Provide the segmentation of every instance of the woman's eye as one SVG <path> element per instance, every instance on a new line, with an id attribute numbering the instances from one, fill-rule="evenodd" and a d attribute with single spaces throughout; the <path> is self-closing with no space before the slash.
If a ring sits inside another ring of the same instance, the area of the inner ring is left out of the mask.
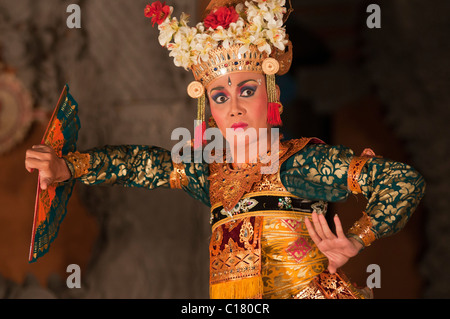
<path id="1" fill-rule="evenodd" d="M 225 95 L 221 94 L 218 95 L 213 97 L 213 99 L 217 104 L 221 104 L 225 103 L 228 99 Z"/>
<path id="2" fill-rule="evenodd" d="M 244 97 L 249 97 L 254 95 L 256 90 L 255 88 L 251 88 L 247 87 L 248 88 L 243 88 L 241 91 L 241 96 Z"/>

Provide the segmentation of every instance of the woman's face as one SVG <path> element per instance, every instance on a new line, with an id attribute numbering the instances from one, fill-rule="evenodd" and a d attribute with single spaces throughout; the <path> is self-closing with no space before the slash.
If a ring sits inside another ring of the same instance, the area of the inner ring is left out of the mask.
<path id="1" fill-rule="evenodd" d="M 262 127 L 270 130 L 271 126 L 267 122 L 267 115 L 268 101 L 265 77 L 263 74 L 248 72 L 238 72 L 225 75 L 218 78 L 211 82 L 207 88 L 207 92 L 210 105 L 211 113 L 224 137 L 230 142 L 230 136 L 227 136 L 227 128 L 236 134 L 242 133 L 250 128 L 254 128 L 257 134 Z M 246 141 L 247 144 L 253 141 Z"/>

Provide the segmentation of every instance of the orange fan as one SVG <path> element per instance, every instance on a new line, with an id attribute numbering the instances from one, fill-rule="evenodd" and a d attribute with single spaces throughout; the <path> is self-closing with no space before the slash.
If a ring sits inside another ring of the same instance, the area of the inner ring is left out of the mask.
<path id="1" fill-rule="evenodd" d="M 40 257 L 47 253 L 51 244 L 56 237 L 61 223 L 65 216 L 67 211 L 67 203 L 72 193 L 75 182 L 74 180 L 66 182 L 49 185 L 46 190 L 41 190 L 39 179 L 38 180 L 33 226 L 29 257 L 29 263 L 34 262 Z M 51 147 L 56 152 L 57 156 L 61 157 L 76 150 L 76 144 L 80 127 L 80 122 L 78 116 L 78 104 L 69 93 L 69 86 L 65 85 L 47 128 L 41 143 Z"/>

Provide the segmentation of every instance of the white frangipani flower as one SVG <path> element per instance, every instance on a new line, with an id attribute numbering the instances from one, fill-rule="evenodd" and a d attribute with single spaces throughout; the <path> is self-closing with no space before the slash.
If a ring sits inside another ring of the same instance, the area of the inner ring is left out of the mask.
<path id="1" fill-rule="evenodd" d="M 159 26 L 160 35 L 159 35 L 158 39 L 161 46 L 167 46 L 170 42 L 172 39 L 174 35 L 178 30 L 179 28 L 179 24 L 177 19 L 173 18 L 172 20 L 166 19 L 166 21 L 160 25 Z"/>
<path id="2" fill-rule="evenodd" d="M 265 52 L 270 55 L 273 47 L 284 51 L 288 41 L 286 38 L 286 31 L 283 25 L 283 17 L 287 10 L 285 6 L 286 0 L 254 0 L 236 5 L 235 9 L 239 16 L 238 20 L 229 24 L 227 28 L 219 26 L 215 29 L 210 27 L 207 29 L 202 21 L 192 28 L 188 26 L 189 19 L 189 15 L 183 13 L 178 21 L 176 18 L 170 18 L 174 8 L 171 7 L 170 14 L 163 23 L 159 25 L 160 34 L 158 38 L 160 44 L 165 47 L 170 51 L 170 56 L 174 58 L 175 65 L 188 69 L 193 65 L 209 60 L 209 51 L 220 46 L 227 48 L 235 44 L 242 44 L 239 53 L 243 54 L 250 51 L 250 46 L 255 44 L 260 52 Z"/>

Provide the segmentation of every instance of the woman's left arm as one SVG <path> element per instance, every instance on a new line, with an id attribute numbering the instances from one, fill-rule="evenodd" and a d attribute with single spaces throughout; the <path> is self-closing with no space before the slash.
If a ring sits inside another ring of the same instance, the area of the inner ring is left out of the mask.
<path id="1" fill-rule="evenodd" d="M 350 191 L 354 193 L 361 193 L 367 198 L 368 203 L 361 219 L 355 223 L 346 235 L 359 241 L 365 247 L 369 246 L 374 240 L 393 235 L 403 228 L 417 207 L 424 194 L 425 188 L 425 182 L 422 176 L 413 168 L 406 164 L 381 158 L 364 155 L 359 157 L 353 157 L 348 167 L 347 182 Z"/>
<path id="2" fill-rule="evenodd" d="M 342 146 L 331 146 L 323 144 L 309 146 L 288 160 L 280 176 L 287 190 L 300 197 L 333 202 L 345 200 L 350 193 L 361 193 L 366 197 L 368 203 L 361 219 L 357 221 L 345 235 L 338 217 L 333 218 L 336 225 L 336 234 L 331 232 L 324 217 L 312 214 L 312 223 L 308 220 L 306 224 L 311 237 L 319 248 L 328 258 L 330 263 L 329 268 L 332 273 L 354 256 L 363 248 L 368 246 L 377 239 L 394 234 L 404 227 L 419 203 L 424 194 L 425 184 L 423 177 L 413 168 L 409 165 L 377 157 L 371 151 L 366 151 L 360 156 L 355 156 L 352 150 Z"/>

